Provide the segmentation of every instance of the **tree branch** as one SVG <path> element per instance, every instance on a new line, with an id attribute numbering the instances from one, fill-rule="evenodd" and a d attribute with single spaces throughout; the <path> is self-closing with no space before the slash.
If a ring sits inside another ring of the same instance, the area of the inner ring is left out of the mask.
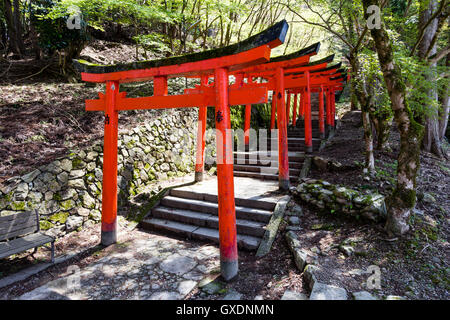
<path id="1" fill-rule="evenodd" d="M 446 55 L 450 53 L 450 46 L 447 46 L 447 47 L 436 54 L 430 57 L 429 57 L 428 61 L 432 64 L 436 63 L 443 58 L 447 56 Z"/>

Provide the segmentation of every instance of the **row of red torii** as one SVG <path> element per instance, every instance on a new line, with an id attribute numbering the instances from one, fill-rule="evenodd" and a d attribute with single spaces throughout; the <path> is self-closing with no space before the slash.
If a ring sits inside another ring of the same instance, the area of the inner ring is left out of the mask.
<path id="1" fill-rule="evenodd" d="M 196 180 L 201 180 L 203 175 L 207 106 L 214 106 L 216 117 L 216 133 L 222 137 L 216 139 L 219 221 L 220 256 L 222 277 L 226 280 L 234 278 L 238 272 L 238 258 L 234 190 L 232 144 L 230 125 L 230 105 L 246 105 L 245 128 L 247 144 L 250 125 L 250 109 L 252 104 L 267 103 L 269 90 L 273 92 L 272 107 L 271 130 L 277 122 L 278 136 L 279 185 L 282 190 L 289 189 L 289 174 L 287 129 L 291 103 L 285 101 L 286 91 L 289 95 L 294 94 L 294 124 L 297 117 L 297 95 L 301 94 L 299 115 L 304 116 L 305 128 L 305 143 L 308 150 L 312 149 L 310 92 L 319 92 L 319 128 L 321 133 L 325 133 L 324 104 L 324 93 L 326 97 L 326 124 L 334 127 L 334 96 L 336 91 L 342 91 L 346 76 L 340 68 L 340 64 L 327 67 L 333 56 L 311 63 L 310 58 L 318 53 L 320 43 L 291 54 L 270 59 L 271 49 L 283 44 L 289 25 L 283 20 L 266 30 L 239 43 L 223 48 L 183 56 L 157 60 L 105 66 L 95 65 L 79 60 L 73 62 L 82 75 L 82 80 L 86 81 L 106 84 L 106 93 L 99 93 L 99 99 L 86 101 L 86 111 L 101 111 L 105 112 L 101 241 L 104 246 L 115 243 L 117 239 L 117 198 L 118 112 L 122 110 L 198 107 L 199 111 L 196 175 Z M 151 97 L 126 98 L 126 92 L 119 92 L 120 83 L 149 81 L 153 79 L 154 93 Z M 168 95 L 167 79 L 176 77 L 200 78 L 200 84 L 191 89 L 186 89 L 183 95 Z M 234 76 L 235 82 L 230 85 L 229 76 Z"/>

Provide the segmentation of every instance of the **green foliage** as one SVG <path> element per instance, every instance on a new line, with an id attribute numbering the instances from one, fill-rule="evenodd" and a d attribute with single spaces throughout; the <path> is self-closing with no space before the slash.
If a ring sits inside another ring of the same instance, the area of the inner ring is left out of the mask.
<path id="1" fill-rule="evenodd" d="M 150 34 L 147 34 L 134 36 L 133 39 L 138 44 L 148 51 L 152 51 L 163 54 L 170 54 L 171 50 L 168 44 L 169 40 L 168 36 L 160 33 L 154 33 Z"/>
<path id="2" fill-rule="evenodd" d="M 38 42 L 41 48 L 51 53 L 56 50 L 64 49 L 68 47 L 73 43 L 81 41 L 85 41 L 88 39 L 88 35 L 86 31 L 86 23 L 82 18 L 80 21 L 80 29 L 69 29 L 67 26 L 67 21 L 71 15 L 77 14 L 74 7 L 67 7 L 63 10 L 59 3 L 51 0 L 39 0 L 33 4 L 31 20 L 39 36 Z"/>
<path id="3" fill-rule="evenodd" d="M 442 107 L 430 92 L 441 90 L 449 85 L 449 78 L 444 76 L 448 71 L 448 67 L 442 66 L 437 66 L 432 68 L 426 63 L 414 56 L 412 57 L 406 56 L 401 52 L 397 52 L 395 56 L 397 62 L 401 67 L 403 76 L 407 87 L 407 95 L 409 106 L 415 118 L 422 119 L 431 115 L 435 114 L 435 109 Z"/>

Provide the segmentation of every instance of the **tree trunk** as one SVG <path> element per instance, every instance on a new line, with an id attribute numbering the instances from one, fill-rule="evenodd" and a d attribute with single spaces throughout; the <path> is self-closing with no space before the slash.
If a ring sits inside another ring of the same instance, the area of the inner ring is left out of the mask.
<path id="1" fill-rule="evenodd" d="M 390 130 L 392 122 L 392 117 L 381 114 L 375 114 L 375 108 L 371 108 L 370 117 L 372 122 L 374 126 L 376 133 L 376 139 L 377 143 L 376 150 L 383 150 L 387 151 L 390 150 L 389 143 Z"/>
<path id="2" fill-rule="evenodd" d="M 365 83 L 357 83 L 356 77 L 352 77 L 352 87 L 354 87 L 356 97 L 361 107 L 365 146 L 365 170 L 371 175 L 375 173 L 375 165 L 373 149 L 373 139 L 372 128 L 370 120 L 369 110 L 370 98 L 367 92 Z M 359 74 L 360 64 L 358 60 L 357 53 L 353 53 L 349 58 L 349 61 L 352 67 L 352 71 L 355 75 Z"/>
<path id="3" fill-rule="evenodd" d="M 450 104 L 449 89 L 448 84 L 442 91 L 440 95 L 440 98 L 441 108 L 439 112 L 439 136 L 441 140 L 442 141 L 446 135 L 447 128 L 449 115 Z M 446 62 L 446 66 L 449 67 L 450 65 L 450 54 L 447 54 Z"/>
<path id="4" fill-rule="evenodd" d="M 425 128 L 425 133 L 423 141 L 423 149 L 434 154 L 439 157 L 443 157 L 443 153 L 439 131 L 439 109 L 433 105 L 430 101 L 438 101 L 438 94 L 435 86 L 426 93 L 430 102 L 427 108 L 429 110 L 424 120 Z M 436 44 L 431 43 L 438 29 L 438 20 L 436 17 L 425 30 L 423 37 L 418 46 L 418 55 L 420 59 L 424 61 L 428 58 L 427 53 L 431 55 L 435 54 L 437 50 Z M 419 19 L 419 31 L 428 22 L 437 8 L 437 4 L 436 0 L 429 0 L 423 4 L 427 7 L 422 7 Z M 426 81 L 430 83 L 435 83 L 435 73 L 431 73 L 426 76 Z M 436 62 L 429 65 L 431 70 L 436 70 Z"/>
<path id="5" fill-rule="evenodd" d="M 38 43 L 38 35 L 34 26 L 34 21 L 36 21 L 36 18 L 32 9 L 31 4 L 30 7 L 30 27 L 29 25 L 30 31 L 30 35 L 32 39 L 32 43 L 33 51 L 35 56 L 35 60 L 40 60 L 42 57 L 42 51 Z"/>
<path id="6" fill-rule="evenodd" d="M 406 87 L 403 81 L 401 70 L 394 60 L 393 49 L 389 36 L 385 29 L 383 22 L 380 29 L 371 29 L 371 34 L 374 40 L 379 59 L 380 64 L 390 98 L 395 120 L 400 134 L 400 150 L 398 158 L 397 179 L 397 183 L 396 188 L 389 200 L 389 206 L 386 227 L 386 231 L 391 235 L 402 235 L 409 231 L 409 218 L 411 213 L 415 206 L 416 200 L 416 179 L 420 164 L 420 146 L 422 142 L 424 127 L 416 122 L 408 105 L 406 97 Z M 366 19 L 370 18 L 367 12 L 368 7 L 372 5 L 379 5 L 378 1 L 374 0 L 363 0 L 364 11 Z"/>
<path id="7" fill-rule="evenodd" d="M 10 50 L 17 56 L 21 56 L 23 53 L 18 42 L 18 36 L 17 29 L 15 25 L 15 23 L 11 0 L 4 0 L 4 6 L 5 18 L 7 26 L 7 30 L 9 41 Z"/>
<path id="8" fill-rule="evenodd" d="M 14 6 L 13 19 L 14 17 L 14 23 L 16 30 L 15 35 L 16 33 L 16 41 L 20 51 L 22 55 L 23 54 L 25 53 L 25 47 L 22 35 L 23 34 L 23 30 L 20 12 L 20 0 L 14 0 L 13 4 Z"/>
<path id="9" fill-rule="evenodd" d="M 375 174 L 375 165 L 373 151 L 373 139 L 371 123 L 370 119 L 370 115 L 368 111 L 363 110 L 362 113 L 364 133 L 365 147 L 365 170 L 366 168 L 368 174 L 371 175 Z"/>

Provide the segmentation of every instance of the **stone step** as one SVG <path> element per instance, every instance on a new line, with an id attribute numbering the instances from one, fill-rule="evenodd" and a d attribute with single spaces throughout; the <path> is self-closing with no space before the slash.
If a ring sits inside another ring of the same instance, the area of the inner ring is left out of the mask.
<path id="1" fill-rule="evenodd" d="M 142 221 L 142 227 L 150 229 L 154 229 L 179 235 L 192 239 L 212 241 L 219 244 L 219 234 L 218 230 L 209 228 L 195 226 L 178 222 L 171 221 L 162 219 L 152 218 L 148 218 Z M 242 249 L 251 250 L 257 250 L 259 246 L 261 239 L 256 237 L 246 235 L 242 235 L 238 234 L 237 237 L 238 247 Z"/>
<path id="2" fill-rule="evenodd" d="M 266 180 L 278 180 L 280 175 L 276 174 L 266 174 L 254 172 L 238 171 L 234 171 L 234 176 L 237 177 L 243 177 L 259 179 Z M 298 176 L 290 176 L 290 182 L 294 183 L 298 181 Z"/>
<path id="3" fill-rule="evenodd" d="M 239 159 L 235 158 L 234 166 L 239 165 L 253 165 L 263 167 L 278 167 L 278 161 L 273 161 L 269 162 L 265 161 L 257 161 L 248 159 Z M 292 169 L 301 169 L 303 165 L 303 161 L 299 162 L 295 162 L 289 161 L 289 168 Z"/>
<path id="4" fill-rule="evenodd" d="M 298 146 L 289 146 L 288 151 L 291 152 L 300 152 L 304 153 L 306 151 L 306 147 L 304 145 L 300 145 Z M 313 144 L 313 150 L 315 151 L 319 149 L 320 145 Z"/>
<path id="5" fill-rule="evenodd" d="M 217 216 L 218 214 L 218 204 L 213 202 L 202 201 L 198 200 L 174 197 L 169 195 L 165 197 L 161 200 L 161 206 L 183 209 L 205 213 L 213 214 Z M 255 221 L 259 222 L 268 223 L 272 215 L 271 211 L 259 209 L 240 206 L 235 206 L 236 214 L 236 218 L 239 219 Z"/>
<path id="6" fill-rule="evenodd" d="M 270 167 L 253 165 L 239 165 L 235 164 L 234 167 L 234 171 L 253 172 L 262 173 L 262 172 L 270 174 L 278 174 L 278 166 L 274 167 Z M 301 170 L 297 169 L 293 169 L 289 168 L 290 174 L 294 176 L 296 175 L 298 176 L 299 175 Z"/>
<path id="7" fill-rule="evenodd" d="M 271 151 L 265 152 L 256 151 L 252 152 L 243 152 L 235 151 L 234 153 L 234 157 L 235 163 L 238 156 L 242 159 L 254 159 L 256 158 L 264 160 L 262 161 L 269 161 L 267 160 L 279 162 L 278 161 L 278 152 L 269 152 Z M 303 162 L 305 158 L 305 153 L 303 152 L 293 152 L 289 151 L 288 155 L 289 159 L 289 162 Z"/>
<path id="8" fill-rule="evenodd" d="M 203 227 L 215 229 L 219 229 L 219 220 L 217 215 L 183 209 L 166 207 L 167 206 L 159 206 L 152 210 L 151 214 L 152 218 L 167 220 L 183 223 L 200 227 Z M 265 224 L 253 221 L 240 219 L 236 219 L 237 234 L 248 235 L 256 237 L 262 237 L 265 232 Z"/>
<path id="9" fill-rule="evenodd" d="M 305 133 L 303 128 L 299 129 L 293 130 L 288 130 L 288 138 L 303 138 L 305 137 Z M 320 131 L 312 131 L 312 134 L 313 138 L 319 139 L 320 137 Z"/>
<path id="10" fill-rule="evenodd" d="M 288 136 L 288 143 L 289 147 L 291 145 L 304 144 L 305 140 L 305 138 L 304 137 L 300 137 Z M 321 139 L 312 137 L 312 140 L 313 144 L 319 144 L 321 143 Z M 272 138 L 270 139 L 274 140 L 277 138 Z"/>
<path id="11" fill-rule="evenodd" d="M 202 193 L 203 192 L 196 192 L 188 190 L 173 189 L 170 191 L 170 195 L 176 197 L 180 198 L 191 199 L 209 202 L 218 203 L 218 196 L 214 194 L 210 194 L 206 192 Z M 262 199 L 255 198 L 251 199 L 245 199 L 237 197 L 235 199 L 235 205 L 249 208 L 260 209 L 269 211 L 273 211 L 276 205 L 275 203 Z"/>

